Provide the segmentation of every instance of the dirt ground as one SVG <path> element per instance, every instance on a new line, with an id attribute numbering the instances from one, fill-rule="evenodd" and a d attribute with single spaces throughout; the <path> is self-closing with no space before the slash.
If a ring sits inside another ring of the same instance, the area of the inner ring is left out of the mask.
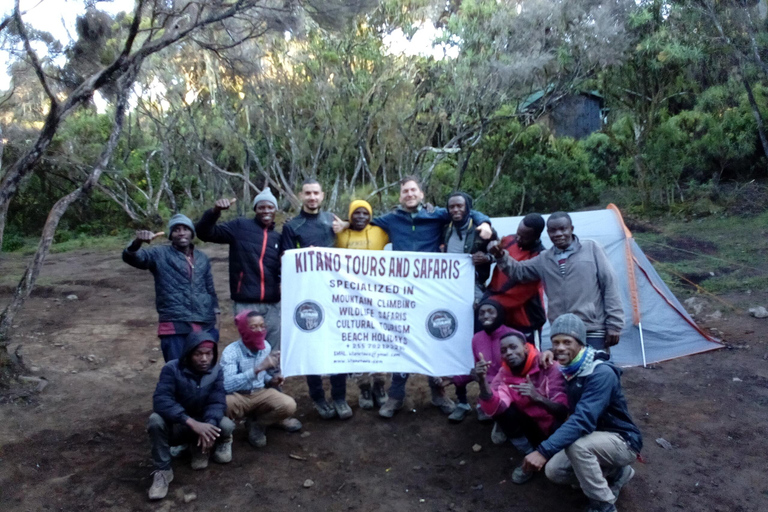
<path id="1" fill-rule="evenodd" d="M 455 426 L 428 405 L 428 389 L 423 376 L 409 381 L 407 408 L 390 421 L 381 420 L 374 412 L 358 410 L 355 386 L 350 386 L 349 399 L 356 415 L 346 422 L 321 420 L 308 400 L 304 379 L 288 379 L 287 392 L 297 398 L 304 434 L 268 431 L 269 446 L 257 452 L 247 444 L 242 426 L 236 431 L 233 462 L 193 473 L 184 458 L 174 461 L 175 476 L 168 499 L 150 504 L 145 496 L 152 472 L 145 422 L 151 411 L 151 397 L 161 366 L 151 275 L 121 263 L 119 252 L 79 251 L 50 256 L 42 282 L 18 318 L 11 350 L 18 346 L 33 375 L 42 376 L 50 383 L 43 392 L 29 401 L 0 404 L 0 511 L 74 510 L 123 511 L 134 510 L 248 510 L 464 511 L 491 510 L 568 511 L 580 509 L 587 503 L 579 491 L 552 485 L 541 475 L 522 487 L 511 484 L 510 473 L 522 458 L 509 446 L 494 446 L 490 440 L 490 426 L 478 423 L 474 416 Z M 729 348 L 658 364 L 652 369 L 626 369 L 623 382 L 631 410 L 644 435 L 645 446 L 635 479 L 625 488 L 617 505 L 620 511 L 768 511 L 768 320 L 756 320 L 745 313 L 746 306 L 768 303 L 768 292 L 722 298 L 742 309 L 730 311 L 715 302 L 710 307 L 723 310 L 721 318 L 712 317 L 702 325 L 722 331 Z M 213 259 L 216 284 L 224 308 L 222 340 L 224 344 L 236 338 L 228 301 L 225 248 L 205 247 Z M 18 268 L 20 257 L 1 255 L 0 274 Z M 663 449 L 656 441 L 660 437 L 670 442 L 673 449 Z M 0 289 L 0 303 L 6 302 L 10 288 Z M 302 487 L 307 478 L 315 482 L 311 488 Z"/>

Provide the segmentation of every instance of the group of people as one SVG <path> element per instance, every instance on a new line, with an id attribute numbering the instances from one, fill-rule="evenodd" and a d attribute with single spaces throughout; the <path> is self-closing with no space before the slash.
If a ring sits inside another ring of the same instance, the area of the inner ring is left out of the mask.
<path id="1" fill-rule="evenodd" d="M 569 214 L 556 212 L 546 222 L 538 213 L 525 216 L 514 234 L 499 239 L 487 216 L 472 209 L 472 198 L 460 191 L 450 195 L 445 209 L 426 204 L 419 180 L 411 175 L 400 181 L 400 207 L 377 218 L 367 201 L 352 201 L 346 221 L 321 208 L 325 194 L 317 180 L 305 180 L 300 191 L 301 212 L 283 226 L 282 234 L 275 230 L 276 198 L 267 187 L 253 201 L 254 217 L 218 222 L 222 211 L 229 209 L 236 199 L 219 199 L 196 223 L 176 213 L 167 224 L 171 244 L 141 249 L 163 233 L 140 231 L 122 253 L 125 263 L 153 272 L 159 321 L 157 332 L 166 363 L 161 372 L 148 425 L 155 471 L 149 499 L 165 498 L 172 478 L 171 452 L 182 444 L 191 447 L 193 469 L 207 468 L 211 454 L 215 462 L 226 463 L 232 459 L 232 435 L 237 421 L 244 418 L 250 445 L 264 447 L 268 425 L 295 432 L 303 427 L 295 417 L 296 401 L 282 391 L 280 368 L 280 257 L 286 250 L 307 247 L 337 247 L 358 250 L 382 250 L 390 242 L 394 251 L 471 253 L 475 271 L 475 333 L 471 343 L 476 363 L 470 375 L 428 379 L 432 402 L 453 422 L 461 422 L 471 411 L 467 388 L 472 381 L 479 385 L 478 420 L 495 422 L 492 437 L 495 443 L 509 442 L 526 456 L 511 478 L 521 485 L 543 468 L 550 481 L 579 485 L 590 501 L 590 511 L 613 511 L 620 488 L 635 475 L 631 465 L 642 447 L 642 436 L 629 415 L 620 382 L 620 370 L 610 362 L 610 347 L 618 343 L 623 324 L 623 313 L 615 276 L 600 245 L 576 238 Z M 208 257 L 191 243 L 195 237 L 207 242 L 228 244 L 230 292 L 239 339 L 218 353 L 220 311 Z M 387 391 L 385 374 L 355 374 L 361 410 L 377 408 L 379 416 L 391 419 L 403 405 L 408 374 L 394 373 Z M 331 401 L 327 400 L 321 375 L 306 375 L 309 394 L 320 417 L 347 419 L 354 414 L 346 399 L 347 374 L 330 375 Z M 551 323 L 552 350 L 541 353 L 537 348 L 542 328 L 548 317 Z M 554 247 L 545 251 L 540 240 L 545 227 Z M 448 386 L 455 385 L 457 404 L 445 394 Z M 549 303 L 545 313 L 544 293 Z"/>

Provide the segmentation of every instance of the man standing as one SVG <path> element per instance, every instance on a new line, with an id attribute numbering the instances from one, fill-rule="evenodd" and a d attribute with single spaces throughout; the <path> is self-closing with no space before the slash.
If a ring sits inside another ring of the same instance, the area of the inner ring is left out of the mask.
<path id="1" fill-rule="evenodd" d="M 543 290 L 540 280 L 514 284 L 498 266 L 495 267 L 484 297 L 493 299 L 504 307 L 506 324 L 524 334 L 528 343 L 535 343 L 535 332 L 539 334 L 546 321 L 546 315 L 543 303 Z M 541 215 L 534 212 L 525 216 L 518 226 L 516 234 L 503 237 L 499 244 L 515 261 L 531 260 L 545 250 L 540 239 L 545 223 Z M 494 259 L 487 253 L 475 253 L 472 260 L 476 264 L 488 265 Z"/>
<path id="2" fill-rule="evenodd" d="M 267 329 L 264 317 L 255 311 L 244 311 L 235 316 L 235 323 L 242 338 L 224 348 L 222 354 L 221 365 L 224 377 L 224 388 L 226 392 L 227 416 L 234 420 L 245 417 L 249 443 L 256 449 L 267 445 L 266 428 L 271 425 L 277 425 L 289 432 L 295 432 L 302 428 L 300 421 L 291 417 L 297 408 L 295 400 L 278 389 L 284 380 L 279 371 L 279 351 L 273 351 L 266 337 Z"/>
<path id="3" fill-rule="evenodd" d="M 196 225 L 198 235 L 202 241 L 229 245 L 229 278 L 231 298 L 234 302 L 234 315 L 246 310 L 259 312 L 266 320 L 269 330 L 267 336 L 274 350 L 279 350 L 281 338 L 280 327 L 280 270 L 281 236 L 274 228 L 275 213 L 277 208 L 277 200 L 267 186 L 256 196 L 252 205 L 256 215 L 252 220 L 242 217 L 217 225 L 222 211 L 228 210 L 236 200 L 220 199 L 216 202 L 214 207 L 206 211 Z"/>
<path id="4" fill-rule="evenodd" d="M 236 425 L 224 415 L 226 404 L 222 373 L 217 363 L 218 359 L 216 341 L 208 332 L 196 332 L 189 335 L 180 358 L 169 362 L 162 368 L 153 399 L 153 412 L 149 419 L 147 429 L 152 447 L 152 457 L 155 468 L 153 483 L 148 493 L 151 500 L 163 499 L 167 494 L 169 484 L 173 479 L 170 448 L 172 444 L 196 443 L 196 448 L 192 450 L 192 468 L 196 470 L 207 468 L 210 453 L 213 448 L 213 460 L 218 463 L 229 463 L 232 457 L 232 433 Z"/>
<path id="5" fill-rule="evenodd" d="M 369 203 L 363 200 L 355 200 L 350 203 L 349 210 L 349 228 L 337 234 L 336 247 L 341 248 L 363 250 L 383 250 L 389 241 L 387 234 L 380 227 L 369 225 L 372 217 L 372 209 Z M 362 409 L 372 409 L 376 407 L 380 408 L 386 402 L 385 381 L 386 373 L 362 373 L 356 375 L 359 388 L 359 404 Z M 373 386 L 370 385 L 373 379 Z"/>
<path id="6" fill-rule="evenodd" d="M 445 228 L 441 248 L 442 252 L 451 253 L 463 253 L 473 255 L 473 262 L 475 266 L 475 304 L 480 301 L 485 290 L 485 284 L 490 274 L 491 263 L 486 253 L 489 240 L 484 240 L 477 233 L 473 219 L 469 216 L 472 208 L 472 200 L 470 196 L 462 192 L 454 192 L 449 197 L 447 207 L 451 220 Z M 494 230 L 490 240 L 498 239 Z M 480 262 L 480 257 L 475 258 L 474 255 L 481 255 L 484 261 Z"/>
<path id="7" fill-rule="evenodd" d="M 170 219 L 168 227 L 171 246 L 163 246 L 141 250 L 142 243 L 149 244 L 153 239 L 164 234 L 142 230 L 136 232 L 136 238 L 122 253 L 123 261 L 136 268 L 151 271 L 155 280 L 156 307 L 159 317 L 158 333 L 165 362 L 181 358 L 189 332 L 207 331 L 217 340 L 219 335 L 217 327 L 219 313 L 217 296 L 214 287 L 209 259 L 204 253 L 195 249 L 192 240 L 195 235 L 194 226 L 189 218 L 181 214 L 176 214 Z"/>
<path id="8" fill-rule="evenodd" d="M 504 363 L 489 385 L 484 377 L 491 363 L 486 361 L 481 353 L 475 368 L 480 384 L 480 405 L 485 412 L 494 419 L 514 446 L 524 455 L 528 455 L 564 421 L 568 413 L 565 381 L 556 363 L 545 369 L 541 364 L 539 352 L 534 345 L 527 343 L 523 334 L 518 331 L 511 330 L 501 338 L 499 349 Z M 512 478 L 513 483 L 521 484 L 527 482 L 535 473 L 525 471 L 521 465 L 513 471 Z"/>
<path id="9" fill-rule="evenodd" d="M 438 252 L 445 225 L 451 221 L 451 216 L 445 208 L 437 208 L 430 212 L 422 204 L 424 195 L 417 177 L 407 176 L 400 180 L 400 206 L 397 210 L 374 219 L 372 224 L 381 228 L 388 234 L 394 251 Z M 378 414 L 385 418 L 392 418 L 396 411 L 402 408 L 405 396 L 405 387 L 408 377 L 407 373 L 393 373 L 387 401 L 380 409 Z M 431 402 L 447 415 L 453 412 L 455 405 L 445 394 L 441 377 L 428 379 L 432 395 Z M 486 240 L 493 236 L 488 217 L 470 209 L 470 217 L 480 233 L 480 237 Z"/>
<path id="10" fill-rule="evenodd" d="M 321 211 L 320 207 L 324 198 L 324 194 L 320 183 L 312 178 L 304 181 L 300 194 L 302 202 L 302 208 L 298 215 L 285 224 L 283 228 L 282 247 L 284 251 L 292 249 L 311 247 L 334 247 L 336 240 L 334 232 L 334 222 L 335 216 L 329 212 Z M 310 375 L 306 377 L 310 395 L 320 416 L 324 419 L 331 419 L 337 415 L 341 419 L 349 419 L 353 413 L 346 400 L 346 374 L 330 375 L 332 406 L 326 401 L 321 375 Z"/>
<path id="11" fill-rule="evenodd" d="M 571 217 L 565 212 L 552 213 L 547 222 L 547 232 L 554 246 L 533 259 L 518 262 L 492 241 L 489 245 L 489 250 L 497 259 L 497 264 L 509 277 L 512 283 L 542 280 L 548 299 L 548 316 L 551 321 L 566 313 L 573 313 L 585 323 L 587 332 L 585 343 L 600 351 L 617 344 L 624 324 L 622 303 L 618 290 L 617 278 L 602 247 L 591 240 L 580 241 L 573 233 Z"/>
<path id="12" fill-rule="evenodd" d="M 587 329 L 579 317 L 573 314 L 566 314 L 556 318 L 551 327 L 553 353 L 567 382 L 567 391 L 571 414 L 566 422 L 524 459 L 523 470 L 528 473 L 541 470 L 546 464 L 545 473 L 550 480 L 559 484 L 578 484 L 591 503 L 587 512 L 615 512 L 619 491 L 635 474 L 630 464 L 635 461 L 642 447 L 642 435 L 630 416 L 620 381 L 621 370 L 603 359 L 606 355 L 585 344 Z"/>

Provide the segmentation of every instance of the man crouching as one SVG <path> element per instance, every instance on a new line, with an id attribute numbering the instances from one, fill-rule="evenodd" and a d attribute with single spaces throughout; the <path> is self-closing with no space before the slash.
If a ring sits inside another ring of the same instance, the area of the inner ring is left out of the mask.
<path id="1" fill-rule="evenodd" d="M 232 435 L 235 426 L 233 421 L 224 416 L 226 409 L 226 395 L 224 390 L 223 375 L 217 363 L 218 358 L 216 342 L 209 333 L 202 331 L 189 334 L 181 359 L 169 361 L 162 369 L 153 398 L 153 413 L 150 417 L 147 428 L 152 446 L 152 456 L 155 469 L 153 483 L 149 490 L 149 498 L 153 500 L 162 499 L 167 495 L 169 483 L 173 480 L 170 446 L 186 443 L 197 444 L 192 450 L 192 469 L 206 469 L 212 448 L 214 461 L 225 464 L 231 461 Z"/>
<path id="2" fill-rule="evenodd" d="M 571 414 L 567 421 L 533 452 L 525 457 L 524 471 L 539 471 L 546 464 L 545 473 L 551 481 L 561 484 L 578 484 L 590 502 L 587 512 L 615 512 L 619 490 L 635 475 L 631 465 L 636 459 L 642 447 L 641 433 L 630 417 L 620 381 L 621 370 L 603 359 L 606 355 L 585 344 L 587 337 L 585 325 L 576 315 L 570 313 L 559 316 L 551 325 L 552 350 L 566 381 Z"/>

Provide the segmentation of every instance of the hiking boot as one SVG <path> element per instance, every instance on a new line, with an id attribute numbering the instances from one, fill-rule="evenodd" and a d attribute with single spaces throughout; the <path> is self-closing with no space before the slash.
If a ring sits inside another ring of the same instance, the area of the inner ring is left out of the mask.
<path id="1" fill-rule="evenodd" d="M 265 427 L 261 426 L 257 422 L 249 419 L 246 423 L 246 428 L 248 432 L 248 440 L 249 444 L 255 448 L 264 448 L 267 444 L 267 438 L 265 432 Z"/>
<path id="2" fill-rule="evenodd" d="M 373 409 L 374 405 L 374 401 L 370 385 L 365 386 L 360 386 L 360 390 L 359 399 L 358 403 L 360 408 L 365 410 L 369 410 Z"/>
<path id="3" fill-rule="evenodd" d="M 295 432 L 299 430 L 303 427 L 302 423 L 296 418 L 287 418 L 278 423 L 277 426 L 282 429 L 288 432 Z"/>
<path id="4" fill-rule="evenodd" d="M 384 383 L 380 383 L 374 382 L 372 393 L 373 398 L 375 407 L 378 408 L 382 407 L 387 401 L 388 397 L 384 389 Z"/>
<path id="5" fill-rule="evenodd" d="M 322 419 L 333 419 L 336 415 L 336 410 L 324 399 L 313 402 L 315 407 L 319 414 Z"/>
<path id="6" fill-rule="evenodd" d="M 167 470 L 157 470 L 153 472 L 153 482 L 148 492 L 148 496 L 150 500 L 157 500 L 162 499 L 167 496 L 169 484 L 173 479 L 174 477 L 172 469 Z"/>
<path id="7" fill-rule="evenodd" d="M 352 410 L 348 404 L 345 399 L 333 400 L 333 406 L 338 417 L 343 420 L 351 418 L 353 414 Z"/>
<path id="8" fill-rule="evenodd" d="M 491 439 L 494 444 L 499 445 L 504 444 L 507 440 L 507 436 L 499 425 L 498 423 L 494 423 L 491 435 Z"/>
<path id="9" fill-rule="evenodd" d="M 191 466 L 192 470 L 201 470 L 207 468 L 209 463 L 209 453 L 203 453 L 200 448 L 192 449 Z"/>
<path id="10" fill-rule="evenodd" d="M 478 421 L 482 423 L 486 423 L 491 421 L 493 420 L 492 416 L 490 416 L 481 408 L 479 404 L 478 404 L 476 408 L 477 417 Z"/>
<path id="11" fill-rule="evenodd" d="M 399 400 L 392 398 L 388 398 L 384 404 L 379 410 L 379 416 L 386 418 L 392 418 L 397 410 L 402 409 L 403 405 L 403 400 Z"/>
<path id="12" fill-rule="evenodd" d="M 601 502 L 593 500 L 590 500 L 590 503 L 584 512 L 618 512 L 614 504 L 606 502 Z"/>
<path id="13" fill-rule="evenodd" d="M 518 466 L 520 467 L 515 468 L 512 474 L 511 479 L 513 483 L 520 485 L 525 483 L 529 481 L 536 474 L 533 472 L 528 473 L 524 471 L 522 466 Z"/>
<path id="14" fill-rule="evenodd" d="M 451 414 L 449 415 L 448 420 L 453 423 L 458 423 L 463 421 L 467 414 L 471 411 L 471 407 L 468 404 L 460 403 L 454 407 L 455 408 Z"/>
<path id="15" fill-rule="evenodd" d="M 632 479 L 635 474 L 635 471 L 630 465 L 620 468 L 620 469 L 613 478 L 609 478 L 608 481 L 609 486 L 616 500 L 617 500 L 622 487 Z"/>
<path id="16" fill-rule="evenodd" d="M 228 439 L 224 440 L 219 440 L 216 445 L 213 454 L 213 460 L 217 463 L 223 464 L 224 463 L 229 463 L 232 459 L 232 447 L 233 441 L 231 435 Z"/>
<path id="17" fill-rule="evenodd" d="M 439 408 L 443 414 L 449 415 L 455 410 L 456 406 L 452 400 L 445 396 L 445 392 L 443 388 L 438 390 L 433 389 L 432 392 L 431 404 Z"/>

